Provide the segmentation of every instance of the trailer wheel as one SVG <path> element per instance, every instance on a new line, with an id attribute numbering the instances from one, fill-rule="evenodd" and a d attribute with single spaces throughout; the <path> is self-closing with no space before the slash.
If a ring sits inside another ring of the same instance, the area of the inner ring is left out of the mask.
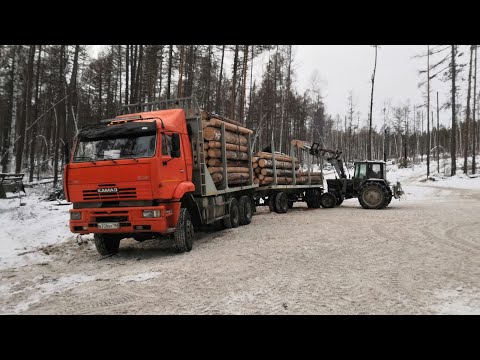
<path id="1" fill-rule="evenodd" d="M 323 208 L 331 208 L 335 207 L 336 203 L 337 203 L 337 199 L 335 195 L 331 193 L 327 192 L 325 193 L 323 193 L 320 198 L 320 203 Z"/>
<path id="2" fill-rule="evenodd" d="M 282 213 L 286 213 L 288 210 L 288 200 L 287 196 L 284 192 L 280 192 L 276 194 L 275 199 L 275 206 L 276 212 L 280 214 Z"/>
<path id="3" fill-rule="evenodd" d="M 181 208 L 181 210 L 174 236 L 175 249 L 178 253 L 187 252 L 191 251 L 193 243 L 194 230 L 190 215 L 186 208 Z"/>
<path id="4" fill-rule="evenodd" d="M 117 235 L 94 233 L 94 242 L 97 250 L 100 255 L 104 256 L 118 253 L 121 238 Z"/>
<path id="5" fill-rule="evenodd" d="M 268 204 L 268 205 L 270 212 L 276 212 L 275 203 L 275 195 L 271 194 L 273 195 L 269 195 Z"/>
<path id="6" fill-rule="evenodd" d="M 239 208 L 237 199 L 233 198 L 232 199 L 229 206 L 229 210 L 230 216 L 223 219 L 223 224 L 226 229 L 235 228 L 239 226 Z"/>
<path id="7" fill-rule="evenodd" d="M 244 195 L 239 198 L 239 225 L 247 225 L 251 223 L 252 216 L 253 212 L 252 207 L 252 202 L 248 196 Z"/>
<path id="8" fill-rule="evenodd" d="M 310 208 L 320 208 L 321 204 L 320 200 L 321 194 L 319 190 L 315 189 L 310 191 L 309 192 L 306 196 L 307 207 Z"/>

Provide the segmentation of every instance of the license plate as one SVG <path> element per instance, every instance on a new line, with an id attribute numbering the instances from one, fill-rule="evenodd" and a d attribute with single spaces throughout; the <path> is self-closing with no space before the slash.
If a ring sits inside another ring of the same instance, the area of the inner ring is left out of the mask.
<path id="1" fill-rule="evenodd" d="M 98 223 L 98 228 L 101 229 L 119 229 L 120 225 L 119 223 Z"/>

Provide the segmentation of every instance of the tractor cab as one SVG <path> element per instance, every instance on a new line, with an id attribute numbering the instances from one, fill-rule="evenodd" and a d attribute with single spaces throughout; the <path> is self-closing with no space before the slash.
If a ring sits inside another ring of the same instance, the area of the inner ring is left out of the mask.
<path id="1" fill-rule="evenodd" d="M 372 179 L 376 179 L 383 180 L 387 181 L 386 176 L 386 169 L 385 162 L 381 161 L 365 161 L 363 162 L 356 162 L 354 165 L 354 180 L 359 180 L 360 182 L 365 180 Z"/>

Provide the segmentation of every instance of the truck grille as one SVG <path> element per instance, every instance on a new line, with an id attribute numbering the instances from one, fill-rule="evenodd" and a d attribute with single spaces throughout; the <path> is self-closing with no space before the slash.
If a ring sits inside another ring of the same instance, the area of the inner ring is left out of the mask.
<path id="1" fill-rule="evenodd" d="M 83 200 L 91 201 L 92 200 L 112 200 L 131 199 L 135 199 L 137 195 L 136 188 L 118 188 L 118 193 L 98 193 L 97 189 L 91 190 L 83 190 Z"/>

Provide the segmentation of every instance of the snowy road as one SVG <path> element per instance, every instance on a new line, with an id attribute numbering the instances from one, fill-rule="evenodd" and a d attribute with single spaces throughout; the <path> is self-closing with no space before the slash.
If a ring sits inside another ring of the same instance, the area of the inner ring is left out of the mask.
<path id="1" fill-rule="evenodd" d="M 421 185 L 418 181 L 415 186 L 404 186 L 408 197 L 403 201 L 394 200 L 387 209 L 379 211 L 362 210 L 355 199 L 346 201 L 338 208 L 312 210 L 297 204 L 288 214 L 272 214 L 260 207 L 250 226 L 218 232 L 200 233 L 191 253 L 177 255 L 171 251 L 168 242 L 150 241 L 139 244 L 133 240 L 123 240 L 118 256 L 100 260 L 91 241 L 78 245 L 73 239 L 47 247 L 49 262 L 0 269 L 0 313 L 51 314 L 445 314 L 480 314 L 480 190 L 455 189 Z"/>

